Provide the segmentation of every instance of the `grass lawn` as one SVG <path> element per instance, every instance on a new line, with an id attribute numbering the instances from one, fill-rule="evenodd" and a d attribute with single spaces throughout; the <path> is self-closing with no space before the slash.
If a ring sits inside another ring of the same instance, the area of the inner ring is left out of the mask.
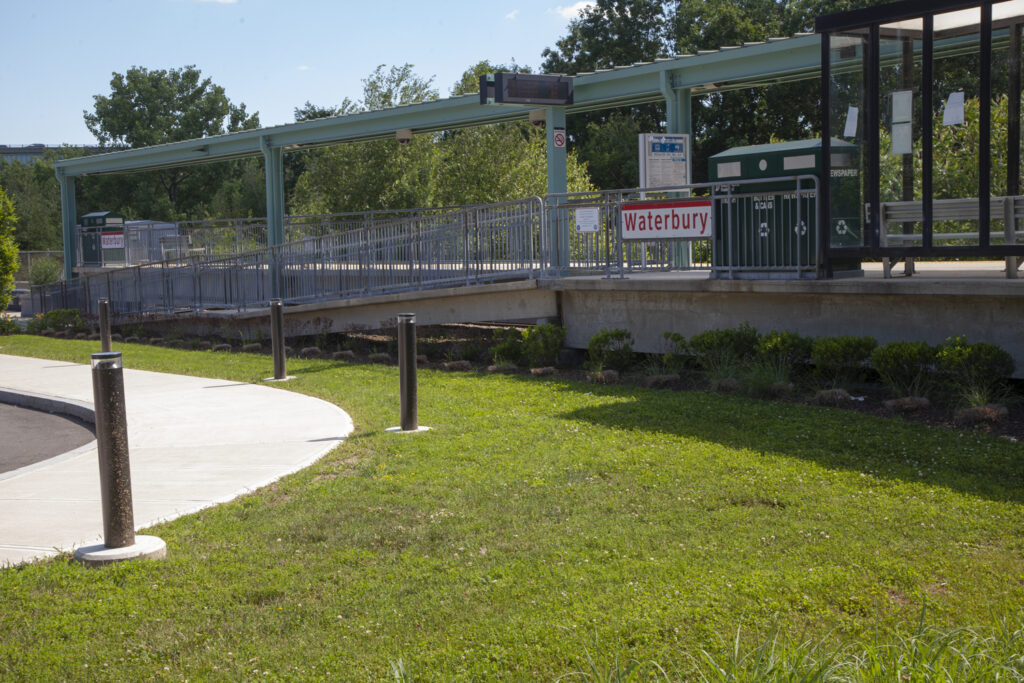
<path id="1" fill-rule="evenodd" d="M 147 530 L 168 541 L 169 560 L 87 569 L 59 559 L 0 572 L 0 680 L 285 679 L 542 679 L 583 671 L 591 679 L 614 679 L 636 660 L 640 676 L 772 678 L 768 657 L 787 660 L 790 672 L 825 662 L 861 662 L 859 677 L 926 671 L 918 651 L 942 651 L 945 670 L 986 678 L 996 665 L 1011 680 L 1024 677 L 1024 446 L 1007 440 L 820 408 L 719 395 L 573 383 L 557 379 L 428 371 L 419 373 L 420 421 L 434 431 L 414 436 L 384 433 L 398 421 L 398 368 L 312 360 L 289 360 L 289 389 L 331 400 L 353 415 L 357 433 L 316 465 L 245 498 Z M 256 382 L 269 374 L 270 357 L 121 345 L 127 367 Z M 0 352 L 84 362 L 99 343 L 12 335 L 0 338 Z M 979 658 L 972 671 L 945 646 L 957 642 Z"/>

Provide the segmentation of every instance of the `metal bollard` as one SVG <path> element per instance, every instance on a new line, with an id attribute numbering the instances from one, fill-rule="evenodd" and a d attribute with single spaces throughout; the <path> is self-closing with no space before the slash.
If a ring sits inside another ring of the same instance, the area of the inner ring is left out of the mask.
<path id="1" fill-rule="evenodd" d="M 270 299 L 271 325 L 272 348 L 274 371 L 274 380 L 283 380 L 287 378 L 285 349 L 283 327 L 283 304 L 281 298 Z"/>
<path id="2" fill-rule="evenodd" d="M 92 375 L 104 526 L 104 545 L 109 548 L 120 548 L 135 545 L 135 539 L 123 380 L 122 357 L 120 351 L 92 354 Z"/>
<path id="3" fill-rule="evenodd" d="M 99 330 L 102 352 L 111 352 L 111 336 L 109 316 L 109 301 L 105 298 L 101 298 L 98 303 L 99 325 Z"/>
<path id="4" fill-rule="evenodd" d="M 417 396 L 417 365 L 415 319 L 415 314 L 409 313 L 398 314 L 398 346 L 400 381 L 400 406 L 401 416 L 400 425 L 402 431 L 418 431 Z"/>

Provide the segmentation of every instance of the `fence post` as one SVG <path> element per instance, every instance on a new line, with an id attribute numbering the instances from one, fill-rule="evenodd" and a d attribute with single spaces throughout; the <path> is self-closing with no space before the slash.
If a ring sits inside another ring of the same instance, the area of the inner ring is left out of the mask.
<path id="1" fill-rule="evenodd" d="M 103 564 L 141 557 L 161 558 L 166 556 L 166 544 L 155 536 L 135 536 L 127 436 L 127 426 L 121 352 L 92 353 L 92 377 L 100 476 L 104 534 L 104 544 L 80 548 L 75 553 L 75 559 L 87 565 Z"/>

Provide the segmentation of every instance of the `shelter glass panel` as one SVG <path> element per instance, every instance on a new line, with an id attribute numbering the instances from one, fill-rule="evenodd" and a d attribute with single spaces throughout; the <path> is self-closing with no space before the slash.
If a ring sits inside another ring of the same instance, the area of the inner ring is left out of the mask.
<path id="1" fill-rule="evenodd" d="M 832 140 L 829 179 L 831 224 L 829 234 L 831 248 L 863 246 L 865 191 L 862 147 L 864 138 L 866 101 L 865 78 L 868 44 L 866 31 L 830 35 L 829 55 L 830 67 L 830 128 L 828 132 Z"/>
<path id="2" fill-rule="evenodd" d="M 935 15 L 933 83 L 933 97 L 928 109 L 933 119 L 933 187 L 934 207 L 933 237 L 935 246 L 978 246 L 977 202 L 980 185 L 980 146 L 979 141 L 981 81 L 980 27 L 981 11 L 978 7 Z M 971 202 L 955 201 L 965 199 L 975 200 Z"/>
<path id="3" fill-rule="evenodd" d="M 923 19 L 919 18 L 880 26 L 879 46 L 879 159 L 881 246 L 920 246 L 923 229 L 921 214 L 922 188 L 921 182 L 922 120 L 921 84 Z"/>

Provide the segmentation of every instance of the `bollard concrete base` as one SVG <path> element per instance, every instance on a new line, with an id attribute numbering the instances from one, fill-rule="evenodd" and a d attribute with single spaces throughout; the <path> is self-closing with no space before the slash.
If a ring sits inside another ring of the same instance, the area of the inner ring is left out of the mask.
<path id="1" fill-rule="evenodd" d="M 103 544 L 81 547 L 74 552 L 74 561 L 87 566 L 100 566 L 135 559 L 164 559 L 167 555 L 167 547 L 165 542 L 156 536 L 136 535 L 134 545 L 117 548 L 110 548 Z"/>
<path id="2" fill-rule="evenodd" d="M 398 427 L 386 428 L 384 431 L 388 433 L 399 433 L 408 434 L 426 432 L 432 429 L 428 426 L 420 426 L 414 430 L 403 430 L 399 425 Z"/>
<path id="3" fill-rule="evenodd" d="M 279 379 L 273 377 L 265 378 L 261 381 L 268 382 L 285 382 L 290 380 L 295 379 L 295 376 L 286 376 L 285 378 Z"/>

